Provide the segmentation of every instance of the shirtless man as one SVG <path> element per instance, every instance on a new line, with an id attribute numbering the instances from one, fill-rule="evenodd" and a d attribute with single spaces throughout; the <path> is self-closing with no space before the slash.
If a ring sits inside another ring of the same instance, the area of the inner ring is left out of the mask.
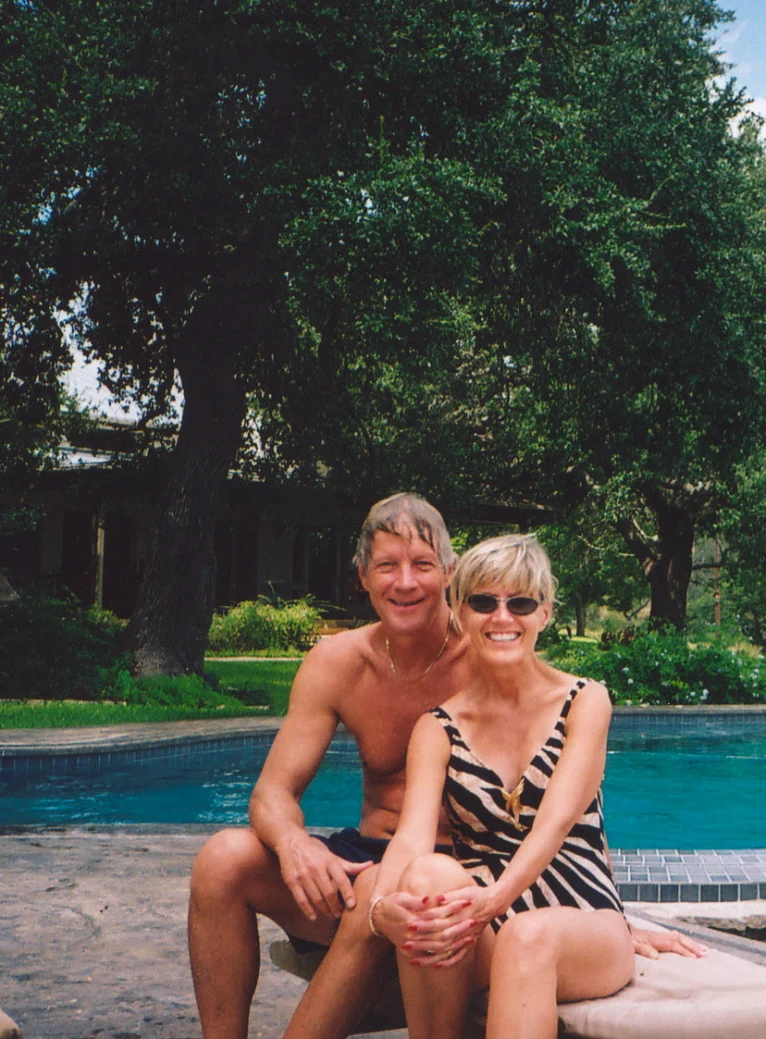
<path id="1" fill-rule="evenodd" d="M 193 978 L 204 1039 L 246 1039 L 250 1006 L 259 974 L 258 912 L 270 917 L 293 937 L 332 946 L 299 1004 L 284 1039 L 343 1039 L 375 998 L 392 946 L 372 936 L 368 920 L 369 897 L 384 843 L 395 831 L 403 795 L 406 748 L 413 725 L 423 712 L 456 694 L 467 679 L 466 643 L 454 631 L 445 594 L 455 559 L 442 517 L 431 505 L 415 495 L 396 495 L 373 506 L 363 526 L 354 560 L 379 622 L 323 640 L 307 654 L 294 680 L 287 716 L 273 744 L 250 800 L 250 828 L 225 829 L 207 841 L 194 864 L 189 914 L 189 943 Z M 321 762 L 339 722 L 356 738 L 363 764 L 363 800 L 357 847 L 335 853 L 325 843 L 307 833 L 299 801 Z M 422 905 L 410 895 L 392 894 L 376 907 L 375 926 L 398 944 Z M 656 957 L 658 948 L 694 956 L 693 944 L 678 936 L 644 931 L 635 937 L 637 951 Z"/>

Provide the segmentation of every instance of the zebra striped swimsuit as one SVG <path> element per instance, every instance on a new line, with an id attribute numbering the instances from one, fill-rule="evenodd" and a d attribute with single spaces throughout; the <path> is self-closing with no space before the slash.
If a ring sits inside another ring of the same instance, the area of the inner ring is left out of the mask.
<path id="1" fill-rule="evenodd" d="M 486 886 L 498 879 L 533 825 L 541 801 L 566 740 L 566 719 L 575 696 L 586 683 L 580 679 L 566 698 L 553 732 L 531 761 L 515 791 L 506 793 L 500 777 L 473 753 L 451 717 L 442 706 L 430 710 L 443 726 L 452 745 L 443 797 L 456 857 L 479 885 Z M 600 789 L 583 814 L 571 829 L 559 851 L 537 880 L 514 901 L 506 914 L 491 921 L 494 931 L 498 930 L 509 914 L 550 906 L 568 906 L 588 910 L 608 908 L 623 912 L 622 905 L 613 880 L 606 853 L 602 799 Z"/>

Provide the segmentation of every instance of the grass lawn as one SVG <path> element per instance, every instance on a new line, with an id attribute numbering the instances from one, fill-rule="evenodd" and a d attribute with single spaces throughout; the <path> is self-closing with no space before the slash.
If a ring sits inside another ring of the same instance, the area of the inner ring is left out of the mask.
<path id="1" fill-rule="evenodd" d="M 227 705 L 202 709 L 183 706 L 170 706 L 150 703 L 141 705 L 105 702 L 50 701 L 0 701 L 0 729 L 81 727 L 132 723 L 280 715 L 285 714 L 291 683 L 301 661 L 276 661 L 265 659 L 254 661 L 232 661 L 206 660 L 205 672 L 217 680 L 219 692 L 226 694 Z M 240 705 L 232 704 L 232 696 L 240 701 Z"/>
<path id="2" fill-rule="evenodd" d="M 268 714 L 285 715 L 290 689 L 301 660 L 270 660 L 266 658 L 258 660 L 220 660 L 208 658 L 205 663 L 205 673 L 217 678 L 219 690 L 235 696 L 250 705 L 268 705 Z"/>

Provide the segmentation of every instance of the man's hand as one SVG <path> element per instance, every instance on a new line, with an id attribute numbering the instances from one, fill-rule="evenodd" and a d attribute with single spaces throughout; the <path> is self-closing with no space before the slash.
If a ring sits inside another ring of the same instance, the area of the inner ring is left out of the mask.
<path id="1" fill-rule="evenodd" d="M 673 953 L 690 958 L 700 958 L 706 955 L 708 951 L 708 947 L 676 931 L 659 931 L 643 929 L 630 925 L 630 929 L 633 940 L 635 954 L 652 959 L 658 959 L 660 953 Z"/>
<path id="2" fill-rule="evenodd" d="M 372 861 L 357 863 L 343 859 L 331 852 L 324 843 L 304 833 L 299 837 L 293 837 L 279 846 L 277 850 L 282 877 L 300 909 L 309 920 L 314 921 L 321 915 L 339 919 L 345 907 L 354 908 L 356 902 L 349 877 L 357 875 L 373 865 Z"/>

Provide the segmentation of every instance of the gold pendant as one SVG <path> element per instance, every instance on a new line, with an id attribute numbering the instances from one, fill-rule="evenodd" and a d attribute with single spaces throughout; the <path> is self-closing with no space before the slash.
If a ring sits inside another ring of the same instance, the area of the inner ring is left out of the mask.
<path id="1" fill-rule="evenodd" d="M 521 796 L 524 786 L 524 778 L 523 776 L 513 791 L 509 793 L 501 789 L 501 794 L 505 802 L 505 811 L 512 816 L 515 824 L 518 829 L 525 832 L 528 828 L 520 823 L 521 800 Z"/>

